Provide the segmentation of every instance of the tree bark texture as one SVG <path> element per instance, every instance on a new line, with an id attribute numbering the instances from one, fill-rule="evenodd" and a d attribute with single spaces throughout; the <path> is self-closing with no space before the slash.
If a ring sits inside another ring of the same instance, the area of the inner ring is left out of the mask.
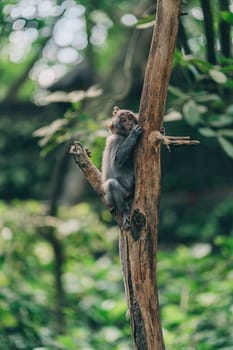
<path id="1" fill-rule="evenodd" d="M 179 23 L 181 0 L 158 0 L 157 4 L 156 21 L 145 76 L 139 111 L 139 123 L 143 130 L 143 135 L 136 152 L 135 168 L 136 184 L 135 195 L 131 219 L 131 227 L 130 231 L 121 230 L 120 237 L 120 247 L 121 259 L 131 321 L 135 350 L 163 350 L 164 346 L 159 309 L 156 269 L 156 260 L 158 229 L 158 223 L 160 188 L 160 146 L 154 147 L 150 142 L 150 134 L 161 129 L 164 115 L 167 92 L 170 76 Z"/>
<path id="2" fill-rule="evenodd" d="M 157 0 L 156 21 L 146 71 L 139 112 L 139 123 L 143 129 L 143 135 L 136 151 L 135 170 L 136 184 L 134 202 L 131 212 L 130 229 L 126 230 L 121 227 L 119 244 L 120 256 L 132 330 L 134 346 L 134 350 L 165 350 L 160 317 L 157 285 L 156 264 L 160 187 L 160 143 L 162 139 L 165 143 L 174 142 L 172 138 L 163 140 L 163 136 L 159 132 L 162 126 L 168 88 L 179 23 L 181 0 Z M 101 175 L 99 171 L 90 160 L 88 152 L 77 140 L 71 148 L 70 152 L 90 183 L 103 199 L 101 183 Z M 118 213 L 115 217 L 117 223 L 121 226 L 122 219 Z M 181 143 L 187 143 L 186 138 L 181 138 Z"/>

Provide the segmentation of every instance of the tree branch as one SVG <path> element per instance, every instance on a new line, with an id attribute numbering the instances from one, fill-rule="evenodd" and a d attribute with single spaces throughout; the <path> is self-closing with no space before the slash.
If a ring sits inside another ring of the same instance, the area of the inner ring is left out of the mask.
<path id="1" fill-rule="evenodd" d="M 190 140 L 190 137 L 188 136 L 166 136 L 161 133 L 158 131 L 152 131 L 148 139 L 149 143 L 156 149 L 161 143 L 165 145 L 170 152 L 170 146 L 176 146 L 191 145 L 195 145 L 200 144 L 200 142 L 196 140 Z"/>
<path id="2" fill-rule="evenodd" d="M 90 159 L 90 152 L 84 147 L 82 145 L 79 141 L 74 141 L 74 143 L 71 147 L 69 153 L 73 155 L 75 161 L 78 165 L 95 191 L 102 197 L 103 195 L 101 184 L 101 173 L 95 166 Z"/>
<path id="3" fill-rule="evenodd" d="M 74 141 L 73 145 L 70 148 L 70 149 L 69 153 L 73 155 L 76 164 L 78 165 L 93 188 L 99 195 L 100 196 L 103 203 L 110 211 L 113 208 L 109 208 L 107 204 L 104 200 L 102 186 L 101 177 L 101 173 L 96 167 L 93 163 L 90 158 L 91 154 L 86 147 L 85 147 L 78 141 Z M 117 211 L 113 211 L 115 212 L 112 212 L 113 217 L 117 224 L 118 224 L 120 228 L 122 224 L 122 216 Z"/>

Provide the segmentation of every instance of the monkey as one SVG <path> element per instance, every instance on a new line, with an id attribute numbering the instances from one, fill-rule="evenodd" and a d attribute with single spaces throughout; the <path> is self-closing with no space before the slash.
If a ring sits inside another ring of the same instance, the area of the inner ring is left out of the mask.
<path id="1" fill-rule="evenodd" d="M 102 160 L 102 187 L 105 201 L 112 211 L 116 210 L 121 214 L 123 219 L 122 223 L 124 228 L 129 228 L 129 215 L 133 200 L 135 183 L 133 155 L 135 147 L 139 138 L 143 131 L 141 127 L 138 124 L 137 116 L 132 111 L 121 109 L 118 107 L 114 107 L 112 122 L 109 128 L 113 134 L 107 138 Z"/>

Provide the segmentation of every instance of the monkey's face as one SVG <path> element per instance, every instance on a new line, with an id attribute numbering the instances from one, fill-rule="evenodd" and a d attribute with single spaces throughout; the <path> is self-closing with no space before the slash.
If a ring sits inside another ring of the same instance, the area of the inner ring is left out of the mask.
<path id="1" fill-rule="evenodd" d="M 128 110 L 121 110 L 121 113 L 118 113 L 113 119 L 112 125 L 112 129 L 113 133 L 122 134 L 120 135 L 126 136 L 128 135 L 134 124 L 137 124 L 137 120 L 136 117 L 133 112 L 132 112 Z"/>
<path id="2" fill-rule="evenodd" d="M 119 124 L 120 122 L 121 127 L 128 131 L 130 131 L 135 123 L 135 118 L 132 114 L 128 113 L 127 113 L 120 115 L 119 120 Z"/>

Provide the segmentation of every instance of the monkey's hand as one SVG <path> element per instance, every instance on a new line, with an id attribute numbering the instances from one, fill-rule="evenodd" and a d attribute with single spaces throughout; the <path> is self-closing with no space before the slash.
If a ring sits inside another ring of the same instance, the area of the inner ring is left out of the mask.
<path id="1" fill-rule="evenodd" d="M 132 133 L 130 134 L 136 137 L 140 136 L 142 134 L 143 130 L 138 124 L 134 124 L 132 129 L 130 133 Z"/>

